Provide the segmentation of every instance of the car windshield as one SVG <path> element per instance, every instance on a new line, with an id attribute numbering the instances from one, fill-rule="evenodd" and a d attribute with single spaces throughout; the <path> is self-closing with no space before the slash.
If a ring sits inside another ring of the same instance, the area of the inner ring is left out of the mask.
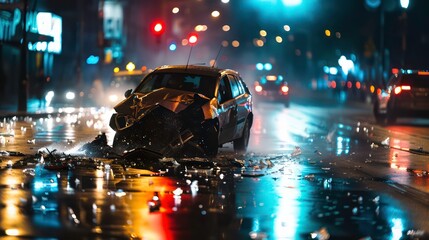
<path id="1" fill-rule="evenodd" d="M 423 75 L 412 74 L 408 75 L 403 75 L 401 82 L 403 84 L 409 85 L 413 87 L 422 88 L 429 88 L 429 75 Z"/>
<path id="2" fill-rule="evenodd" d="M 175 73 L 155 72 L 148 75 L 135 90 L 135 92 L 140 93 L 148 93 L 154 90 L 162 88 L 168 88 L 192 92 L 199 93 L 211 98 L 214 97 L 216 81 L 216 77 L 203 75 L 199 74 L 181 73 Z"/>
<path id="3" fill-rule="evenodd" d="M 117 75 L 113 76 L 111 83 L 111 86 L 114 87 L 118 87 L 122 85 L 131 85 L 136 86 L 139 84 L 143 77 L 143 75 L 139 74 L 135 74 L 137 75 Z"/>

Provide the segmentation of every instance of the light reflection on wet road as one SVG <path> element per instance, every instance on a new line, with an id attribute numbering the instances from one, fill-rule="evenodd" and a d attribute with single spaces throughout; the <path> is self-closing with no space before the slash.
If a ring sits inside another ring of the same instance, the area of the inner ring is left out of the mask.
<path id="1" fill-rule="evenodd" d="M 422 232 L 428 230 L 428 205 L 425 199 L 409 199 L 393 188 L 406 184 L 427 192 L 427 177 L 409 174 L 411 169 L 423 171 L 427 169 L 427 156 L 413 154 L 393 147 L 413 148 L 417 142 L 426 147 L 417 134 L 389 135 L 389 129 L 378 126 L 346 116 L 334 119 L 335 113 L 345 114 L 343 110 L 337 109 L 330 113 L 326 110 L 294 105 L 290 108 L 268 104 L 255 109 L 255 117 L 249 145 L 249 153 L 245 156 L 234 155 L 231 145 L 226 144 L 220 151 L 220 156 L 213 160 L 217 165 L 207 168 L 188 163 L 182 158 L 179 166 L 170 159 L 165 160 L 165 168 L 150 171 L 122 165 L 111 159 L 95 159 L 81 158 L 73 170 L 57 171 L 38 169 L 40 158 L 26 160 L 27 165 L 21 166 L 16 165 L 21 156 L 2 156 L 0 164 L 0 236 L 34 236 L 54 238 L 119 239 L 127 238 L 158 239 L 383 239 L 413 239 L 414 234 L 422 239 Z M 40 148 L 76 154 L 79 147 L 92 140 L 102 131 L 106 131 L 110 144 L 113 132 L 107 126 L 109 112 L 93 112 L 42 119 L 28 119 L 24 121 L 4 121 L 0 131 L 4 137 L 4 143 L 0 145 L 0 150 L 17 151 L 32 155 Z M 381 143 L 388 137 L 391 149 Z M 14 129 L 14 138 L 7 135 L 8 129 Z M 9 160 L 16 164 L 11 168 L 7 166 Z M 426 198 L 424 193 L 413 198 Z M 33 177 L 30 169 L 36 169 Z M 241 161 L 244 167 L 237 165 Z"/>

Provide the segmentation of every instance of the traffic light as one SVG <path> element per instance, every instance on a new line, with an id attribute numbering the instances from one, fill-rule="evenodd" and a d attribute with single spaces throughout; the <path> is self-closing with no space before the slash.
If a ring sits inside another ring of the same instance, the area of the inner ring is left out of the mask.
<path id="1" fill-rule="evenodd" d="M 154 21 L 151 26 L 152 33 L 157 36 L 159 36 L 163 34 L 165 30 L 165 25 L 163 21 L 159 20 L 155 21 Z"/>
<path id="2" fill-rule="evenodd" d="M 195 45 L 197 43 L 198 39 L 198 35 L 195 33 L 190 33 L 188 36 L 188 41 L 190 45 Z"/>

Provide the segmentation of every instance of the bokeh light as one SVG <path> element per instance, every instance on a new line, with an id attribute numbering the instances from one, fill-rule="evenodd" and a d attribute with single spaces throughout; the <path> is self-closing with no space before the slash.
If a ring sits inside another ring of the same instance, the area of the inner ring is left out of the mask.
<path id="1" fill-rule="evenodd" d="M 172 9 L 172 13 L 175 14 L 179 13 L 180 9 L 177 7 L 175 7 Z"/>
<path id="2" fill-rule="evenodd" d="M 230 31 L 230 26 L 228 25 L 223 25 L 222 30 L 226 32 L 229 31 Z"/>
<path id="3" fill-rule="evenodd" d="M 212 12 L 211 15 L 212 17 L 216 18 L 220 16 L 220 12 L 216 10 Z"/>

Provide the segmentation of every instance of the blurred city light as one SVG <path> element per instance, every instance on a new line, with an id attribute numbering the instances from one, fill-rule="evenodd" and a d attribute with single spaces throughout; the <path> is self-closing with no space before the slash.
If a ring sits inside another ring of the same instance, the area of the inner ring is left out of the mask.
<path id="1" fill-rule="evenodd" d="M 330 67 L 329 69 L 329 73 L 333 75 L 337 75 L 338 73 L 338 69 L 335 67 Z"/>
<path id="2" fill-rule="evenodd" d="M 68 92 L 67 92 L 65 96 L 66 98 L 66 99 L 70 100 L 74 100 L 75 98 L 75 93 L 70 91 Z"/>
<path id="3" fill-rule="evenodd" d="M 338 61 L 338 62 L 341 67 L 344 74 L 347 75 L 351 69 L 352 70 L 354 68 L 354 64 L 352 60 L 346 59 L 346 57 L 345 56 L 341 56 Z"/>
<path id="4" fill-rule="evenodd" d="M 258 47 L 263 47 L 264 45 L 264 41 L 260 39 L 254 39 L 254 45 Z"/>
<path id="5" fill-rule="evenodd" d="M 216 18 L 220 16 L 220 12 L 215 10 L 215 12 L 214 10 L 211 14 L 212 17 Z"/>
<path id="6" fill-rule="evenodd" d="M 50 106 L 50 102 L 51 103 L 54 96 L 54 91 L 48 91 L 48 92 L 45 97 L 46 105 L 48 107 Z"/>
<path id="7" fill-rule="evenodd" d="M 198 35 L 196 33 L 192 33 L 188 36 L 188 40 L 189 44 L 194 45 L 197 43 L 198 39 Z"/>
<path id="8" fill-rule="evenodd" d="M 401 7 L 405 9 L 407 9 L 409 5 L 409 0 L 400 0 Z"/>
<path id="9" fill-rule="evenodd" d="M 239 41 L 235 40 L 233 41 L 232 42 L 232 46 L 235 47 L 239 47 L 240 44 Z"/>
<path id="10" fill-rule="evenodd" d="M 135 64 L 131 62 L 130 62 L 126 65 L 126 69 L 129 71 L 133 71 L 135 68 Z"/>
<path id="11" fill-rule="evenodd" d="M 331 35 L 331 31 L 327 29 L 325 31 L 325 36 L 330 37 Z"/>
<path id="12" fill-rule="evenodd" d="M 291 29 L 289 25 L 284 25 L 283 27 L 286 32 L 289 32 Z"/>
<path id="13" fill-rule="evenodd" d="M 229 3 L 229 0 L 221 0 L 222 3 Z"/>
<path id="14" fill-rule="evenodd" d="M 172 10 L 173 15 L 174 14 L 177 14 L 180 10 L 178 7 L 174 7 Z"/>
<path id="15" fill-rule="evenodd" d="M 366 5 L 370 8 L 374 8 L 372 9 L 378 8 L 381 4 L 381 0 L 365 0 Z"/>
<path id="16" fill-rule="evenodd" d="M 328 66 L 324 66 L 323 69 L 323 71 L 327 74 L 329 74 L 329 67 Z"/>
<path id="17" fill-rule="evenodd" d="M 287 6 L 296 6 L 301 4 L 302 2 L 302 0 L 283 0 L 283 4 Z"/>
<path id="18" fill-rule="evenodd" d="M 97 56 L 91 55 L 86 59 L 86 63 L 90 65 L 93 65 L 98 63 L 99 61 L 99 57 Z"/>
<path id="19" fill-rule="evenodd" d="M 206 31 L 208 29 L 207 25 L 198 25 L 193 29 L 198 32 Z"/>
<path id="20" fill-rule="evenodd" d="M 341 38 L 341 33 L 340 32 L 336 32 L 336 36 L 338 39 Z"/>
<path id="21" fill-rule="evenodd" d="M 171 51 L 175 51 L 177 49 L 177 45 L 175 43 L 171 43 L 169 47 L 170 52 Z"/>
<path id="22" fill-rule="evenodd" d="M 278 43 L 282 43 L 283 40 L 281 36 L 276 36 L 276 42 Z"/>
<path id="23" fill-rule="evenodd" d="M 265 63 L 264 65 L 264 69 L 268 71 L 272 70 L 272 64 L 270 63 Z"/>
<path id="24" fill-rule="evenodd" d="M 257 63 L 256 65 L 256 69 L 260 71 L 264 69 L 264 65 L 261 63 Z"/>
<path id="25" fill-rule="evenodd" d="M 157 23 L 156 25 L 155 23 L 154 30 L 156 32 L 160 32 L 163 28 L 161 23 Z"/>
<path id="26" fill-rule="evenodd" d="M 161 35 L 164 31 L 165 29 L 164 25 L 165 25 L 162 21 L 158 20 L 154 22 L 153 22 L 152 26 L 151 30 L 152 28 L 153 33 L 157 35 Z"/>
<path id="27" fill-rule="evenodd" d="M 260 30 L 259 34 L 261 35 L 259 36 L 266 37 L 267 36 L 267 32 L 264 30 Z"/>
<path id="28" fill-rule="evenodd" d="M 226 32 L 229 31 L 230 31 L 230 26 L 228 25 L 224 25 L 222 28 L 222 30 Z"/>

